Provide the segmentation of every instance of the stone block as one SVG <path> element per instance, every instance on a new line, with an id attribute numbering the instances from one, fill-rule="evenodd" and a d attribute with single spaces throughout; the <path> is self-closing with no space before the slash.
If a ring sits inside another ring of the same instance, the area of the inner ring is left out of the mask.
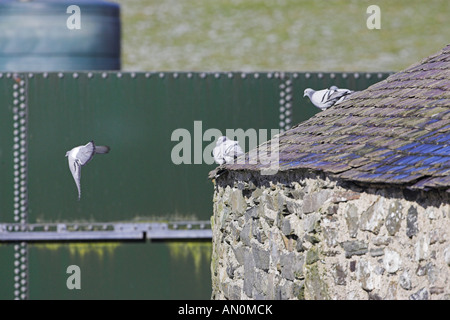
<path id="1" fill-rule="evenodd" d="M 351 203 L 348 203 L 345 208 L 345 219 L 347 226 L 348 232 L 350 237 L 355 238 L 357 235 L 358 230 L 359 226 L 359 218 L 358 209 L 355 204 Z"/>
<path id="2" fill-rule="evenodd" d="M 346 258 L 350 258 L 354 255 L 363 255 L 367 253 L 368 251 L 368 244 L 365 242 L 357 240 L 353 240 L 355 241 L 346 241 L 341 243 L 341 245 L 345 252 L 345 256 Z"/>
<path id="3" fill-rule="evenodd" d="M 266 271 L 269 269 L 270 257 L 270 253 L 269 249 L 266 249 L 259 244 L 254 242 L 252 244 L 252 248 L 254 264 L 255 267 Z"/>
<path id="4" fill-rule="evenodd" d="M 361 230 L 369 231 L 375 234 L 378 234 L 384 222 L 386 214 L 385 202 L 384 198 L 381 197 L 365 211 L 361 215 L 359 222 L 359 226 Z"/>
<path id="5" fill-rule="evenodd" d="M 414 206 L 410 206 L 408 210 L 407 216 L 406 235 L 410 238 L 411 238 L 417 234 L 419 230 L 418 229 L 418 214 L 417 210 Z"/>
<path id="6" fill-rule="evenodd" d="M 402 206 L 400 202 L 399 201 L 395 201 L 389 205 L 388 211 L 385 224 L 387 230 L 390 236 L 391 235 L 392 236 L 396 234 L 400 228 L 402 219 Z"/>
<path id="7" fill-rule="evenodd" d="M 385 253 L 383 261 L 384 265 L 385 268 L 388 273 L 396 273 L 399 269 L 401 265 L 401 261 L 400 254 L 395 251 L 391 250 L 386 250 Z"/>
<path id="8" fill-rule="evenodd" d="M 320 191 L 305 195 L 303 199 L 303 212 L 307 214 L 308 213 L 314 212 L 318 210 L 325 202 L 330 196 L 333 192 L 330 190 L 325 189 Z"/>

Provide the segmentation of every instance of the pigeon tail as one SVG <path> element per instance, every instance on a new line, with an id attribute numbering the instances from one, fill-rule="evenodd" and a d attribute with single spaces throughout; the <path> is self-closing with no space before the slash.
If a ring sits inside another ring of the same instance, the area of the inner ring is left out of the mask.
<path id="1" fill-rule="evenodd" d="M 110 151 L 110 147 L 108 146 L 95 146 L 95 153 L 100 154 L 105 154 L 109 152 Z"/>

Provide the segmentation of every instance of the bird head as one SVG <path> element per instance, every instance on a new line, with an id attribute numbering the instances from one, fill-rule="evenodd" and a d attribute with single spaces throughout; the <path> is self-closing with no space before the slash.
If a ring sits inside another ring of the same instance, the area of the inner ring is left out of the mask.
<path id="1" fill-rule="evenodd" d="M 304 90 L 304 94 L 303 98 L 304 97 L 306 96 L 311 97 L 311 95 L 316 91 L 312 90 L 314 89 L 308 88 Z"/>

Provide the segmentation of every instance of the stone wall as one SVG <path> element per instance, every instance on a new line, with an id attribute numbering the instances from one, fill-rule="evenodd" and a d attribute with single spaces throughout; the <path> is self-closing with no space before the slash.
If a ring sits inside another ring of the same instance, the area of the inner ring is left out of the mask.
<path id="1" fill-rule="evenodd" d="M 212 272 L 212 299 L 450 299 L 450 194 L 443 191 L 416 192 L 406 189 L 378 186 L 360 186 L 332 179 L 326 176 L 298 170 L 290 173 L 279 173 L 275 176 L 260 176 L 256 173 L 230 172 L 218 178 L 214 196 Z"/>

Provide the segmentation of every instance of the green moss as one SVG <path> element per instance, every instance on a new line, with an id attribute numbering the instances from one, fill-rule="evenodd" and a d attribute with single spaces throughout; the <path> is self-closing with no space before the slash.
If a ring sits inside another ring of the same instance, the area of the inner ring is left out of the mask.
<path id="1" fill-rule="evenodd" d="M 200 274 L 202 262 L 207 261 L 209 266 L 211 259 L 211 242 L 171 242 L 167 244 L 170 252 L 171 257 L 175 260 L 177 259 L 181 259 L 185 260 L 189 258 L 193 258 L 196 273 Z"/>
<path id="2" fill-rule="evenodd" d="M 328 293 L 328 289 L 327 285 L 324 280 L 324 275 L 319 271 L 319 267 L 316 262 L 315 264 L 306 267 L 305 284 L 307 294 L 304 295 L 309 299 L 318 300 L 325 300 L 330 299 Z"/>
<path id="3" fill-rule="evenodd" d="M 305 261 L 307 265 L 310 265 L 314 263 L 319 260 L 319 251 L 317 247 L 313 247 L 307 251 L 306 255 L 306 259 Z"/>
<path id="4" fill-rule="evenodd" d="M 104 243 L 69 243 L 65 244 L 55 243 L 41 243 L 31 244 L 31 246 L 40 250 L 60 250 L 64 248 L 68 249 L 71 256 L 78 256 L 81 258 L 85 257 L 88 254 L 96 254 L 101 260 L 106 254 L 113 255 L 116 248 L 120 246 L 121 244 L 117 242 L 106 242 Z"/>

